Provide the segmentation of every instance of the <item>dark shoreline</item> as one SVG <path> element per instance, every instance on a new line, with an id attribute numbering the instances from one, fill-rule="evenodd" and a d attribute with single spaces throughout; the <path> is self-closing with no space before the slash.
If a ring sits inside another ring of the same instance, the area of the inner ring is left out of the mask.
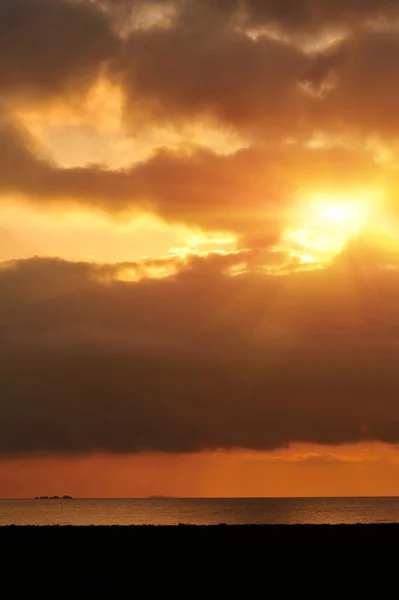
<path id="1" fill-rule="evenodd" d="M 167 526 L 152 526 L 148 525 L 134 526 L 22 526 L 10 525 L 0 527 L 0 542 L 57 543 L 71 542 L 76 543 L 95 543 L 100 542 L 124 544 L 156 545 L 165 547 L 171 545 L 187 549 L 198 546 L 211 548 L 218 547 L 256 546 L 274 544 L 337 544 L 359 544 L 380 543 L 399 544 L 399 523 L 392 524 L 324 525 L 217 525 L 199 526 L 189 525 Z"/>

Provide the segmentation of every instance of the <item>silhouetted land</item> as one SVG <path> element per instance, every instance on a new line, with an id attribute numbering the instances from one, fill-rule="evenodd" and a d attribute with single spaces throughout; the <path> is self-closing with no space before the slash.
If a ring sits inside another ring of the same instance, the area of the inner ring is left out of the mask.
<path id="1" fill-rule="evenodd" d="M 35 496 L 34 499 L 37 500 L 71 500 L 72 498 L 71 496 L 65 495 L 63 496 Z"/>
<path id="2" fill-rule="evenodd" d="M 44 526 L 40 527 L 30 526 L 10 526 L 0 527 L 0 543 L 25 543 L 38 544 L 81 543 L 132 544 L 136 547 L 166 548 L 173 546 L 174 550 L 186 551 L 200 547 L 204 549 L 219 548 L 225 550 L 237 548 L 237 546 L 259 546 L 273 544 L 382 544 L 399 544 L 399 524 L 373 524 L 368 525 L 254 525 L 234 526 L 230 525 L 206 526 L 191 526 L 187 525 L 171 526 Z"/>

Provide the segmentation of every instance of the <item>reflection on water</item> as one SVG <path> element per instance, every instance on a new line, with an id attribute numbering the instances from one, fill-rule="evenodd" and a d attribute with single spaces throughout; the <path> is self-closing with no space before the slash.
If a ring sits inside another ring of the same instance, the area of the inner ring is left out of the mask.
<path id="1" fill-rule="evenodd" d="M 141 500 L 125 499 L 111 499 L 59 501 L 55 500 L 0 500 L 0 525 L 14 524 L 19 525 L 100 525 L 165 524 L 172 525 L 180 523 L 195 524 L 293 524 L 304 523 L 319 524 L 399 522 L 399 498 L 287 498 L 285 499 L 145 499 Z"/>

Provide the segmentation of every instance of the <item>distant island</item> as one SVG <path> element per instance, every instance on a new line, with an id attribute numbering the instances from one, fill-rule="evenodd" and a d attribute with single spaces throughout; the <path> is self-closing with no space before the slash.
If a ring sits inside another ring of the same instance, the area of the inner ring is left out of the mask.
<path id="1" fill-rule="evenodd" d="M 171 496 L 159 495 L 153 495 L 151 496 L 150 496 L 146 499 L 169 499 L 173 498 Z"/>
<path id="2" fill-rule="evenodd" d="M 33 498 L 36 500 L 71 500 L 72 498 L 71 496 L 65 495 L 63 496 L 43 496 Z"/>

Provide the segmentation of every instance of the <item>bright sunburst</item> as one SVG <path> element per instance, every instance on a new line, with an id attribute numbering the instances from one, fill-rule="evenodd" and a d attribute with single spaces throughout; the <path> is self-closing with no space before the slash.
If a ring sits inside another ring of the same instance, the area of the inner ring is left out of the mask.
<path id="1" fill-rule="evenodd" d="M 294 216 L 295 223 L 286 233 L 284 241 L 291 253 L 305 263 L 322 263 L 330 261 L 333 257 L 340 252 L 349 239 L 359 232 L 368 220 L 376 195 L 369 193 L 348 196 L 328 194 L 317 194 L 300 201 L 298 212 Z"/>

